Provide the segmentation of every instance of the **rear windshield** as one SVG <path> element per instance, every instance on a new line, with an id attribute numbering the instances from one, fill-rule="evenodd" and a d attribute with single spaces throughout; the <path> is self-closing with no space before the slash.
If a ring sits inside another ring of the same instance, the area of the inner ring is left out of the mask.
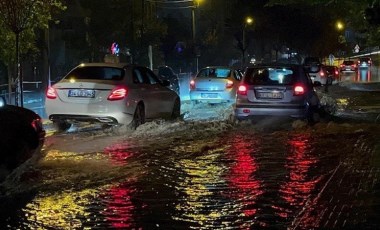
<path id="1" fill-rule="evenodd" d="M 82 67 L 76 68 L 69 73 L 65 78 L 65 79 L 69 79 L 73 78 L 77 79 L 81 79 L 102 80 L 122 80 L 122 79 L 124 75 L 124 69 L 112 67 L 97 67 L 91 66 L 93 67 Z"/>
<path id="2" fill-rule="evenodd" d="M 293 69 L 289 68 L 276 68 L 267 67 L 263 68 L 248 68 L 245 74 L 244 83 L 248 84 L 249 85 L 292 85 L 295 81 L 296 78 Z"/>
<path id="3" fill-rule="evenodd" d="M 344 61 L 343 64 L 348 65 L 352 65 L 355 63 L 352 61 Z"/>
<path id="4" fill-rule="evenodd" d="M 198 77 L 208 77 L 223 78 L 227 78 L 230 74 L 231 70 L 227 68 L 205 68 L 207 69 L 202 69 L 197 76 Z"/>

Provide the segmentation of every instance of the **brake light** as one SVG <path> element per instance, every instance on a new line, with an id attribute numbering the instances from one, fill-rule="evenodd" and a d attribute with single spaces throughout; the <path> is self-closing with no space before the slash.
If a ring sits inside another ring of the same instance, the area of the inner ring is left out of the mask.
<path id="1" fill-rule="evenodd" d="M 301 85 L 295 85 L 294 90 L 294 95 L 298 96 L 299 95 L 303 95 L 305 91 L 303 86 Z"/>
<path id="2" fill-rule="evenodd" d="M 57 97 L 57 93 L 55 89 L 56 88 L 50 87 L 47 89 L 46 96 L 48 99 L 56 99 Z"/>
<path id="3" fill-rule="evenodd" d="M 195 89 L 195 82 L 196 81 L 192 80 L 190 82 L 190 89 Z"/>
<path id="4" fill-rule="evenodd" d="M 339 75 L 339 71 L 337 70 L 335 70 L 335 75 Z"/>
<path id="5" fill-rule="evenodd" d="M 247 87 L 244 85 L 240 85 L 238 89 L 238 92 L 237 93 L 241 95 L 247 95 Z"/>
<path id="6" fill-rule="evenodd" d="M 322 69 L 320 72 L 320 76 L 323 77 L 325 76 L 325 73 Z"/>
<path id="7" fill-rule="evenodd" d="M 229 89 L 227 88 L 232 88 L 234 83 L 232 82 L 234 81 L 228 80 L 226 84 L 226 88 Z"/>
<path id="8" fill-rule="evenodd" d="M 33 120 L 31 124 L 34 129 L 35 130 L 37 131 L 42 129 L 42 123 L 41 119 L 37 118 Z"/>
<path id="9" fill-rule="evenodd" d="M 127 96 L 127 92 L 128 92 L 127 88 L 123 86 L 119 86 L 115 88 L 111 91 L 111 92 L 107 99 L 111 101 L 118 100 L 120 100 L 126 97 Z"/>

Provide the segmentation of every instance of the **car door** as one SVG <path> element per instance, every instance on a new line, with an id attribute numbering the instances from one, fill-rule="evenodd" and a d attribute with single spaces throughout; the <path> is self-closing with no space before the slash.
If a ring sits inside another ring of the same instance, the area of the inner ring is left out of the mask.
<path id="1" fill-rule="evenodd" d="M 139 67 L 142 73 L 145 80 L 143 81 L 147 81 L 148 92 L 147 92 L 145 104 L 146 108 L 146 118 L 155 118 L 171 114 L 173 107 L 174 97 L 175 93 L 169 89 L 162 85 L 161 81 L 158 78 L 151 70 L 145 67 Z"/>

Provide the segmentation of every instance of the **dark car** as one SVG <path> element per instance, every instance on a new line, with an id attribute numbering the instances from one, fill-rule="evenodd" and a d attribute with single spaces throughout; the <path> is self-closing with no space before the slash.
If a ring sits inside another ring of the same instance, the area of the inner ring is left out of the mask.
<path id="1" fill-rule="evenodd" d="M 162 80 L 167 80 L 171 83 L 170 84 L 169 88 L 176 92 L 179 96 L 180 90 L 180 86 L 178 76 L 173 70 L 171 67 L 167 66 L 160 66 L 157 68 L 158 69 L 154 71 L 158 77 Z"/>
<path id="2" fill-rule="evenodd" d="M 300 118 L 304 118 L 313 123 L 319 120 L 320 101 L 313 87 L 322 85 L 318 82 L 313 83 L 302 65 L 282 64 L 269 64 L 265 65 L 252 67 L 247 68 L 244 75 L 237 92 L 237 98 L 234 112 L 236 120 L 252 119 L 261 116 L 282 116 Z"/>
<path id="3" fill-rule="evenodd" d="M 1 151 L 0 156 L 0 168 L 10 171 L 16 168 L 30 158 L 31 158 L 35 151 L 43 145 L 45 136 L 45 131 L 42 125 L 42 121 L 40 116 L 34 112 L 28 109 L 16 106 L 6 104 L 5 98 L 0 96 L 0 147 Z"/>
<path id="4" fill-rule="evenodd" d="M 372 61 L 370 57 L 360 57 L 357 62 L 358 69 L 359 68 L 367 68 L 371 67 L 372 63 Z"/>
<path id="5" fill-rule="evenodd" d="M 339 76 L 340 76 L 339 72 L 339 68 L 337 66 L 333 66 L 328 65 L 324 66 L 324 67 L 327 78 L 327 82 L 328 81 L 327 83 L 330 85 L 334 82 L 340 81 L 339 80 Z"/>
<path id="6" fill-rule="evenodd" d="M 353 72 L 357 71 L 357 65 L 354 61 L 350 60 L 346 60 L 345 62 L 344 60 L 340 66 L 340 72 Z"/>

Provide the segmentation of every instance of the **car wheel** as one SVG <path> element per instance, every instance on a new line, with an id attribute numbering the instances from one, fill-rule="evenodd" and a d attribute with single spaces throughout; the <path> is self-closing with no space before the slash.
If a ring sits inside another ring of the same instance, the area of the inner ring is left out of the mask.
<path id="1" fill-rule="evenodd" d="M 72 124 L 68 123 L 70 122 L 62 121 L 53 121 L 53 123 L 55 127 L 58 130 L 56 131 L 62 132 L 66 131 L 70 128 Z"/>
<path id="2" fill-rule="evenodd" d="M 181 107 L 180 100 L 177 98 L 174 103 L 172 112 L 171 117 L 171 119 L 175 119 L 179 118 L 181 114 L 180 115 L 181 111 Z"/>
<path id="3" fill-rule="evenodd" d="M 145 123 L 145 117 L 144 106 L 142 104 L 138 104 L 135 111 L 132 122 L 130 124 L 130 128 L 134 130 L 140 125 Z"/>
<path id="4" fill-rule="evenodd" d="M 315 106 L 310 106 L 307 113 L 307 119 L 308 123 L 312 125 L 319 122 L 320 120 L 320 116 L 318 108 Z"/>

